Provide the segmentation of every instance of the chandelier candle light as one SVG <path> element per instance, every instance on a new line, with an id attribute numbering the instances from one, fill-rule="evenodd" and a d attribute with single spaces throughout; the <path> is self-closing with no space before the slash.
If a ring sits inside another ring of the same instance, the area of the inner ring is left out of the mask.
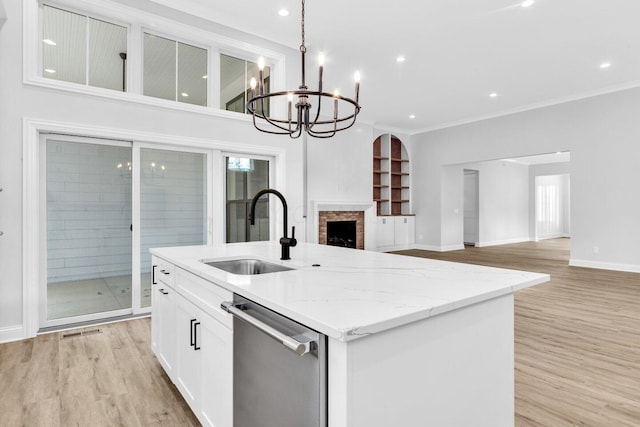
<path id="1" fill-rule="evenodd" d="M 304 22 L 306 1 L 302 0 L 302 43 L 300 47 L 301 59 L 301 84 L 298 90 L 265 93 L 263 72 L 265 64 L 261 56 L 258 62 L 259 72 L 259 82 L 253 77 L 250 82 L 251 96 L 246 105 L 248 112 L 252 115 L 254 126 L 260 131 L 271 134 L 288 135 L 294 139 L 300 137 L 304 133 L 316 138 L 331 138 L 338 132 L 352 127 L 360 110 L 359 99 L 360 73 L 356 71 L 355 76 L 355 95 L 353 99 L 341 96 L 337 89 L 333 94 L 322 91 L 324 56 L 319 54 L 319 78 L 317 91 L 309 90 L 305 81 L 305 56 L 306 52 Z M 283 99 L 285 96 L 287 101 L 287 118 L 272 117 L 266 112 L 264 99 Z M 323 98 L 327 104 L 333 99 L 333 111 L 332 118 L 320 118 Z M 297 97 L 294 114 L 294 97 Z M 310 102 L 318 102 L 315 108 Z M 255 119 L 260 119 L 266 123 L 259 122 Z M 339 115 L 342 110 L 344 115 Z"/>

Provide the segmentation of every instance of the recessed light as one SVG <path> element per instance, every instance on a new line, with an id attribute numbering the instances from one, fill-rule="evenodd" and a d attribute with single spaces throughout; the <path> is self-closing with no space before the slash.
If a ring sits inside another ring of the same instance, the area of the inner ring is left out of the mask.
<path id="1" fill-rule="evenodd" d="M 600 65 L 601 70 L 602 69 L 610 68 L 611 64 L 610 62 L 605 62 Z"/>
<path id="2" fill-rule="evenodd" d="M 522 2 L 521 5 L 523 8 L 527 8 L 533 5 L 536 2 L 533 0 L 526 0 Z"/>
<path id="3" fill-rule="evenodd" d="M 415 114 L 410 114 L 409 117 L 411 119 L 415 119 L 416 115 L 415 117 Z"/>
<path id="4" fill-rule="evenodd" d="M 289 11 L 286 9 L 280 9 L 278 12 L 279 15 L 283 17 L 285 17 L 289 15 Z"/>
<path id="5" fill-rule="evenodd" d="M 45 72 L 51 74 L 57 73 L 56 72 L 56 70 L 47 68 L 48 69 L 44 69 Z"/>
<path id="6" fill-rule="evenodd" d="M 203 79 L 207 79 L 208 77 L 208 75 L 203 75 L 202 77 Z"/>
<path id="7" fill-rule="evenodd" d="M 43 39 L 43 43 L 48 44 L 46 45 L 56 46 L 57 44 L 57 43 L 50 39 Z"/>
<path id="8" fill-rule="evenodd" d="M 188 97 L 189 95 L 188 93 L 184 92 L 182 92 L 181 95 L 183 97 Z"/>
<path id="9" fill-rule="evenodd" d="M 396 61 L 399 63 L 405 62 L 406 58 L 405 57 L 401 55 L 396 58 Z"/>
<path id="10" fill-rule="evenodd" d="M 491 93 L 489 95 L 491 98 L 495 98 L 499 95 L 495 92 Z"/>

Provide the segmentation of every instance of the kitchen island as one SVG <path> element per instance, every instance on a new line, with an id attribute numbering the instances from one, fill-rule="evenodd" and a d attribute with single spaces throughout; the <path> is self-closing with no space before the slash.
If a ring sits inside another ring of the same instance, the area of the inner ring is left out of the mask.
<path id="1" fill-rule="evenodd" d="M 303 243 L 292 249 L 291 260 L 280 261 L 280 245 L 276 241 L 153 249 L 151 254 L 164 263 L 163 273 L 196 277 L 201 289 L 234 293 L 298 322 L 328 337 L 328 426 L 352 426 L 430 425 L 439 426 L 512 426 L 514 414 L 514 370 L 513 293 L 518 290 L 548 281 L 548 275 Z M 286 266 L 293 270 L 257 275 L 230 274 L 201 261 L 254 258 Z M 218 317 L 224 315 L 219 308 L 203 303 L 200 308 Z"/>

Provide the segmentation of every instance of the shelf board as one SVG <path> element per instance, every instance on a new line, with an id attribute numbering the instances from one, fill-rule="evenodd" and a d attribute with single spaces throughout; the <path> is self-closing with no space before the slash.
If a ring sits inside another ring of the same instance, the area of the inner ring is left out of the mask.
<path id="1" fill-rule="evenodd" d="M 373 185 L 374 188 L 387 188 L 390 186 L 388 185 Z"/>
<path id="2" fill-rule="evenodd" d="M 389 202 L 389 200 L 387 199 L 373 199 L 373 201 L 378 202 Z"/>
<path id="3" fill-rule="evenodd" d="M 384 174 L 388 173 L 388 171 L 380 170 L 373 170 L 374 173 L 378 173 L 383 174 L 384 172 Z"/>
<path id="4" fill-rule="evenodd" d="M 409 202 L 409 200 L 405 200 L 403 199 L 401 200 L 392 200 L 392 203 L 404 203 Z"/>
<path id="5" fill-rule="evenodd" d="M 391 161 L 404 162 L 409 162 L 409 160 L 408 159 L 396 158 L 391 158 Z"/>
<path id="6" fill-rule="evenodd" d="M 407 186 L 393 186 L 390 188 L 395 189 L 400 189 L 400 190 L 404 189 L 408 189 L 411 187 Z"/>
<path id="7" fill-rule="evenodd" d="M 407 176 L 410 174 L 406 172 L 390 172 L 392 176 L 393 175 L 403 176 Z"/>
<path id="8" fill-rule="evenodd" d="M 384 160 L 389 160 L 389 157 L 379 156 L 373 156 L 373 159 Z"/>

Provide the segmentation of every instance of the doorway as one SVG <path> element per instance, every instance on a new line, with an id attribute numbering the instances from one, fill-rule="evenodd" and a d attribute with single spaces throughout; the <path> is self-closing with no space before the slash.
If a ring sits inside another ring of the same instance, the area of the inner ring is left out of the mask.
<path id="1" fill-rule="evenodd" d="M 479 241 L 479 170 L 464 169 L 463 196 L 463 238 L 464 244 L 475 246 Z"/>
<path id="2" fill-rule="evenodd" d="M 150 247 L 194 245 L 206 244 L 208 240 L 208 219 L 210 210 L 208 180 L 210 173 L 210 151 L 184 148 L 163 147 L 133 142 L 61 135 L 43 135 L 40 142 L 41 236 L 44 262 L 41 269 L 39 328 L 47 328 L 124 316 L 148 313 L 150 309 Z"/>

